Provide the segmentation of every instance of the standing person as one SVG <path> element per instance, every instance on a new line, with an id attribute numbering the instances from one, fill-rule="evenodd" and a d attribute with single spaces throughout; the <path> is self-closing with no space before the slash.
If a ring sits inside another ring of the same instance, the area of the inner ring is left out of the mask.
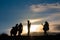
<path id="1" fill-rule="evenodd" d="M 18 24 L 16 24 L 15 29 L 15 35 L 17 35 L 18 28 Z"/>
<path id="2" fill-rule="evenodd" d="M 30 28 L 31 24 L 29 20 L 26 22 L 28 22 L 27 26 L 28 24 L 28 37 L 30 33 Z"/>
<path id="3" fill-rule="evenodd" d="M 23 29 L 23 26 L 21 22 L 18 27 L 18 36 L 22 36 L 21 35 Z"/>
<path id="4" fill-rule="evenodd" d="M 13 26 L 10 32 L 11 36 L 16 36 L 18 27 L 18 24 L 16 24 L 14 28 Z"/>
<path id="5" fill-rule="evenodd" d="M 11 36 L 15 36 L 15 31 L 14 33 L 15 28 L 13 26 L 10 32 L 10 33 Z"/>
<path id="6" fill-rule="evenodd" d="M 49 31 L 49 24 L 46 20 L 45 23 L 43 27 L 44 33 L 46 36 L 48 29 Z"/>

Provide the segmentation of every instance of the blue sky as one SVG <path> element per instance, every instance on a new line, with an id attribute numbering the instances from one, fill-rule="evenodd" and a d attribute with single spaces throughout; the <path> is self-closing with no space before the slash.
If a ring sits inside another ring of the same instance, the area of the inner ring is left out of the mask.
<path id="1" fill-rule="evenodd" d="M 39 22 L 44 21 L 46 20 L 49 21 L 50 25 L 51 23 L 55 25 L 55 22 L 57 26 L 57 24 L 60 25 L 59 21 L 60 23 L 60 0 L 0 0 L 0 33 L 7 32 L 7 29 L 11 28 L 13 26 L 17 23 L 18 23 L 22 22 L 24 25 L 24 21 L 27 21 L 28 19 L 33 20 L 42 19 L 39 21 L 39 20 L 33 23 L 34 24 L 39 24 Z M 60 31 L 59 29 L 58 31 Z"/>

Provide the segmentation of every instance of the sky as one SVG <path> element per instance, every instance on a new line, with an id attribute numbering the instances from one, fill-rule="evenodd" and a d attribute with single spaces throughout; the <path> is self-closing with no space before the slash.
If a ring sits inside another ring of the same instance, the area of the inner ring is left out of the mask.
<path id="1" fill-rule="evenodd" d="M 43 21 L 48 21 L 49 22 L 49 26 L 50 30 L 48 31 L 53 32 L 60 32 L 60 0 L 0 0 L 0 33 L 8 33 L 9 35 L 9 32 L 13 26 L 15 26 L 18 22 L 18 25 L 21 21 L 23 25 L 23 33 L 27 32 L 27 20 L 30 20 L 31 23 L 31 31 L 34 32 L 34 31 L 37 32 L 42 32 L 43 30 L 42 29 L 42 25 L 40 24 L 45 22 Z M 36 29 L 32 30 L 34 27 Z"/>

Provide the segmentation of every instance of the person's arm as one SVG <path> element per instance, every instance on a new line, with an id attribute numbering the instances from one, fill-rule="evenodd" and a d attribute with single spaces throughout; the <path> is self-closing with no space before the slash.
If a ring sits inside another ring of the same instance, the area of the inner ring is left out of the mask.
<path id="1" fill-rule="evenodd" d="M 43 25 L 43 23 L 40 24 Z"/>

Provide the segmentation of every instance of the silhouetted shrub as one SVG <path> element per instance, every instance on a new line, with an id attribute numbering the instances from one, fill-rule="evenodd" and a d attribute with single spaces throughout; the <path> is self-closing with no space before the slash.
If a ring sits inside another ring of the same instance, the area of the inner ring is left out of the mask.
<path id="1" fill-rule="evenodd" d="M 0 37 L 5 37 L 9 35 L 5 33 L 1 33 L 3 34 L 0 34 Z"/>

